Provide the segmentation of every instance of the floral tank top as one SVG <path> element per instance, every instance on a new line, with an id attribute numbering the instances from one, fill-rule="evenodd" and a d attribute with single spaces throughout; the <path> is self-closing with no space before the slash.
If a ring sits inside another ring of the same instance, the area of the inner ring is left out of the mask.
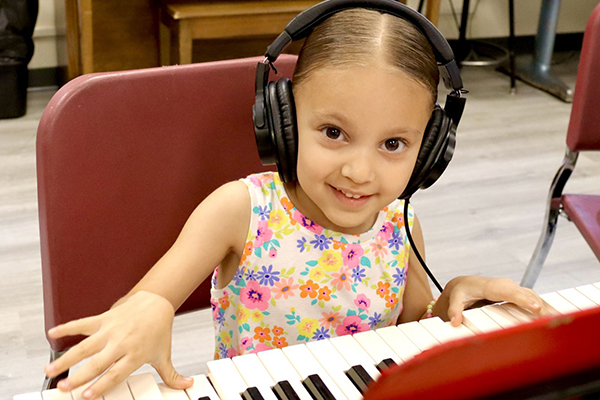
<path id="1" fill-rule="evenodd" d="M 344 234 L 323 228 L 301 214 L 291 202 L 277 173 L 268 172 L 249 176 L 242 180 L 247 186 L 251 197 L 252 213 L 245 249 L 234 277 L 225 288 L 217 289 L 218 267 L 212 277 L 211 301 L 215 332 L 215 359 L 250 353 L 379 328 L 395 324 L 402 310 L 402 301 L 408 268 L 409 248 L 404 227 L 403 201 L 397 200 L 379 212 L 376 222 L 370 230 L 358 235 Z M 413 221 L 413 207 L 409 207 L 409 227 Z"/>

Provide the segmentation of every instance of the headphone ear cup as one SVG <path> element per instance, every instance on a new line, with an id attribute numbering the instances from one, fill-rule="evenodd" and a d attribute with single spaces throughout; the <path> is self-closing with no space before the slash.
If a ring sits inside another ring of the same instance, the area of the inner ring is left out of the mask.
<path id="1" fill-rule="evenodd" d="M 403 193 L 399 198 L 404 199 L 408 198 L 414 194 L 419 188 L 424 189 L 432 185 L 445 169 L 453 155 L 454 145 L 454 137 L 455 131 L 451 129 L 452 124 L 450 119 L 442 108 L 436 104 L 431 117 L 426 128 L 414 169 L 410 179 Z M 452 142 L 452 146 L 448 145 Z"/>
<path id="2" fill-rule="evenodd" d="M 286 182 L 291 182 L 297 180 L 297 165 L 298 143 L 298 134 L 296 110 L 292 87 L 292 81 L 286 77 L 277 82 L 277 92 L 279 103 L 282 122 L 283 143 L 287 157 L 288 165 L 286 172 L 287 176 Z"/>
<path id="3" fill-rule="evenodd" d="M 289 79 L 284 78 L 275 82 L 268 82 L 267 91 L 269 102 L 269 106 L 271 113 L 271 123 L 272 135 L 275 143 L 276 161 L 278 171 L 283 182 L 291 182 L 296 180 L 297 140 L 297 126 L 295 108 L 292 92 L 292 84 Z"/>

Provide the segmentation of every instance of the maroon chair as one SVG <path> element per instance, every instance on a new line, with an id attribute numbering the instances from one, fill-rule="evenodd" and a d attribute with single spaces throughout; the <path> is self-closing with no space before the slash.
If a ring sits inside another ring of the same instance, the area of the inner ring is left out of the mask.
<path id="1" fill-rule="evenodd" d="M 575 224 L 599 260 L 600 260 L 600 195 L 563 194 L 563 189 L 575 166 L 579 151 L 600 151 L 600 75 L 598 71 L 600 64 L 600 5 L 597 5 L 589 19 L 585 30 L 574 94 L 573 105 L 567 135 L 567 146 L 565 158 L 551 185 L 547 204 L 544 229 L 522 280 L 521 285 L 532 288 L 538 277 L 551 246 L 556 230 L 558 215 L 563 214 Z"/>
<path id="2" fill-rule="evenodd" d="M 255 143 L 252 120 L 256 66 L 261 57 L 142 70 L 86 75 L 73 80 L 58 91 L 48 104 L 41 118 L 37 138 L 37 171 L 45 323 L 46 330 L 59 324 L 103 312 L 129 291 L 174 242 L 189 215 L 202 200 L 220 185 L 266 169 L 261 165 Z M 178 313 L 210 307 L 210 279 L 207 279 L 179 309 Z M 49 340 L 52 360 L 84 338 L 80 336 Z M 291 77 L 296 56 L 282 55 L 276 63 L 280 76 Z M 54 387 L 58 379 L 47 380 L 43 389 Z"/>

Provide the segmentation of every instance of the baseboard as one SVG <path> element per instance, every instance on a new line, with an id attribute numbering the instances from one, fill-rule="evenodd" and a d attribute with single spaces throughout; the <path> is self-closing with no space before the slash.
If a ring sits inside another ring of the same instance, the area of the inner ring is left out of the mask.
<path id="1" fill-rule="evenodd" d="M 58 88 L 63 85 L 68 81 L 67 76 L 67 66 L 59 66 L 57 67 L 39 68 L 29 69 L 28 88 L 33 89 Z"/>
<path id="2" fill-rule="evenodd" d="M 567 33 L 557 34 L 555 38 L 554 53 L 580 51 L 582 47 L 583 36 L 583 32 L 577 33 Z M 531 54 L 534 52 L 535 44 L 535 38 L 534 34 L 529 36 L 521 36 L 515 37 L 514 44 L 514 51 L 516 55 Z M 496 38 L 474 39 L 476 40 L 491 43 L 508 49 L 508 37 L 501 37 L 500 38 Z M 459 41 L 455 39 L 453 40 L 449 40 L 449 44 L 453 46 Z"/>

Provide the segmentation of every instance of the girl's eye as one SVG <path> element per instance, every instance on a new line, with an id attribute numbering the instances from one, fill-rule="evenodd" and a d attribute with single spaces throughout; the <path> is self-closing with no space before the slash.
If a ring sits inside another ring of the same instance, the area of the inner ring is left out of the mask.
<path id="1" fill-rule="evenodd" d="M 404 142 L 398 139 L 394 138 L 393 139 L 389 139 L 384 142 L 384 147 L 386 151 L 393 152 L 398 152 L 403 150 L 405 146 Z"/>
<path id="2" fill-rule="evenodd" d="M 333 127 L 326 127 L 322 129 L 322 133 L 328 138 L 334 140 L 338 140 L 343 137 L 341 130 L 337 128 Z"/>

